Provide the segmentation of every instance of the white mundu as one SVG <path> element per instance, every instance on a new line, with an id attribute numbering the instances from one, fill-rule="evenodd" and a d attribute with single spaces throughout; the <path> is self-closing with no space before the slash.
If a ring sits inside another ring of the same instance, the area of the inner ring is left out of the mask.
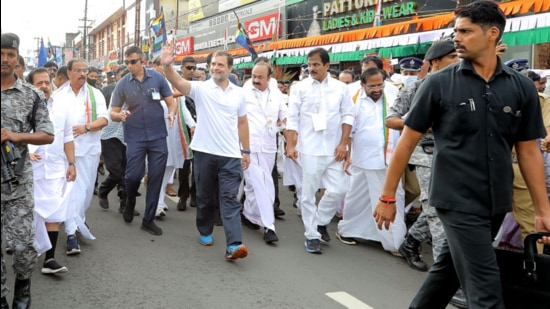
<path id="1" fill-rule="evenodd" d="M 275 91 L 269 86 L 264 92 L 254 87 L 245 87 L 247 116 L 249 128 L 250 142 L 250 155 L 251 163 L 248 169 L 244 170 L 244 176 L 246 185 L 244 189 L 246 197 L 243 214 L 252 222 L 274 231 L 275 230 L 274 221 L 273 203 L 275 198 L 274 185 L 271 175 L 274 166 L 277 147 L 277 132 L 278 134 L 277 122 L 286 120 L 287 109 L 286 104 L 286 99 L 278 89 Z"/>

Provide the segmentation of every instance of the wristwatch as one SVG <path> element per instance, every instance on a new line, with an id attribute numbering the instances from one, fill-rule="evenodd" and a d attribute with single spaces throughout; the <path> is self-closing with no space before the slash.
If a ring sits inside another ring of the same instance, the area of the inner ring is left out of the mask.
<path id="1" fill-rule="evenodd" d="M 91 125 L 89 124 L 85 124 L 85 128 L 87 132 L 91 131 Z"/>
<path id="2" fill-rule="evenodd" d="M 75 166 L 75 163 L 73 162 L 69 162 L 68 165 L 71 166 Z"/>

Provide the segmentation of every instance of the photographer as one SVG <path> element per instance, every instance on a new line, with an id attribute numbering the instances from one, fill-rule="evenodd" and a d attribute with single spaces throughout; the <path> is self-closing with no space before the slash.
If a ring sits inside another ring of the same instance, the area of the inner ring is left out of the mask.
<path id="1" fill-rule="evenodd" d="M 49 119 L 47 107 L 43 104 L 44 98 L 43 93 L 17 77 L 14 72 L 19 57 L 19 39 L 17 35 L 10 33 L 2 33 L 0 42 L 2 63 L 1 74 L 1 121 L 2 125 L 1 134 L 2 147 L 6 149 L 7 142 L 11 142 L 21 155 L 14 167 L 15 180 L 7 181 L 2 172 L 1 187 L 1 213 L 2 231 L 7 242 L 7 247 L 13 254 L 13 267 L 15 274 L 15 287 L 12 308 L 28 308 L 31 302 L 30 285 L 30 279 L 37 260 L 37 254 L 34 244 L 33 215 L 34 200 L 33 195 L 33 177 L 31 164 L 28 158 L 28 143 L 39 145 L 52 143 L 54 139 L 53 125 Z M 8 308 L 7 297 L 9 291 L 6 286 L 7 274 L 2 252 L 1 296 L 1 308 Z M 3 161 L 2 170 L 6 167 Z"/>

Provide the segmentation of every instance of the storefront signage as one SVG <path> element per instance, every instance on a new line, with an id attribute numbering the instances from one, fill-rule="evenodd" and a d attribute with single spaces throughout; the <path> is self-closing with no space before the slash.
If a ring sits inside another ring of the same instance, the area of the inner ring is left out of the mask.
<path id="1" fill-rule="evenodd" d="M 182 56 L 189 55 L 194 53 L 194 38 L 192 37 L 186 37 L 178 39 L 175 42 L 175 48 L 176 56 Z"/>
<path id="2" fill-rule="evenodd" d="M 245 22 L 245 28 L 252 42 L 264 40 L 273 38 L 273 37 L 276 32 L 280 32 L 280 27 L 278 27 L 279 21 L 279 13 L 274 13 L 254 19 Z"/>

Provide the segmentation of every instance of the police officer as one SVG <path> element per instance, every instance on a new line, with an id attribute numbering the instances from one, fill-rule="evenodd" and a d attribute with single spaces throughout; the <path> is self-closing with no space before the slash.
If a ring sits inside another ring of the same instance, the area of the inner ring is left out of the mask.
<path id="1" fill-rule="evenodd" d="M 509 67 L 515 70 L 516 71 L 521 72 L 530 68 L 529 67 L 528 59 L 523 58 L 519 58 L 517 59 L 513 59 L 505 62 L 504 64 Z"/>
<path id="2" fill-rule="evenodd" d="M 418 78 L 423 62 L 421 59 L 414 57 L 406 57 L 399 61 L 400 68 L 400 72 L 402 76 L 401 81 L 403 83 L 403 87 L 409 85 L 415 82 Z"/>
<path id="3" fill-rule="evenodd" d="M 1 38 L 1 59 L 2 63 L 1 76 L 1 121 L 2 125 L 1 134 L 1 140 L 3 151 L 8 147 L 12 147 L 11 153 L 20 152 L 20 157 L 13 165 L 2 160 L 1 193 L 1 212 L 2 232 L 5 236 L 7 243 L 7 247 L 13 254 L 13 266 L 15 273 L 15 287 L 12 308 L 29 308 L 31 303 L 30 280 L 37 258 L 37 252 L 34 246 L 33 211 L 34 201 L 33 177 L 31 163 L 26 158 L 28 154 L 27 144 L 31 143 L 37 145 L 50 144 L 54 139 L 53 125 L 50 121 L 44 99 L 43 93 L 16 76 L 14 72 L 19 56 L 19 37 L 12 33 L 2 33 Z M 6 298 L 9 290 L 6 286 L 7 274 L 2 251 L 1 266 L 1 308 L 9 308 Z"/>

